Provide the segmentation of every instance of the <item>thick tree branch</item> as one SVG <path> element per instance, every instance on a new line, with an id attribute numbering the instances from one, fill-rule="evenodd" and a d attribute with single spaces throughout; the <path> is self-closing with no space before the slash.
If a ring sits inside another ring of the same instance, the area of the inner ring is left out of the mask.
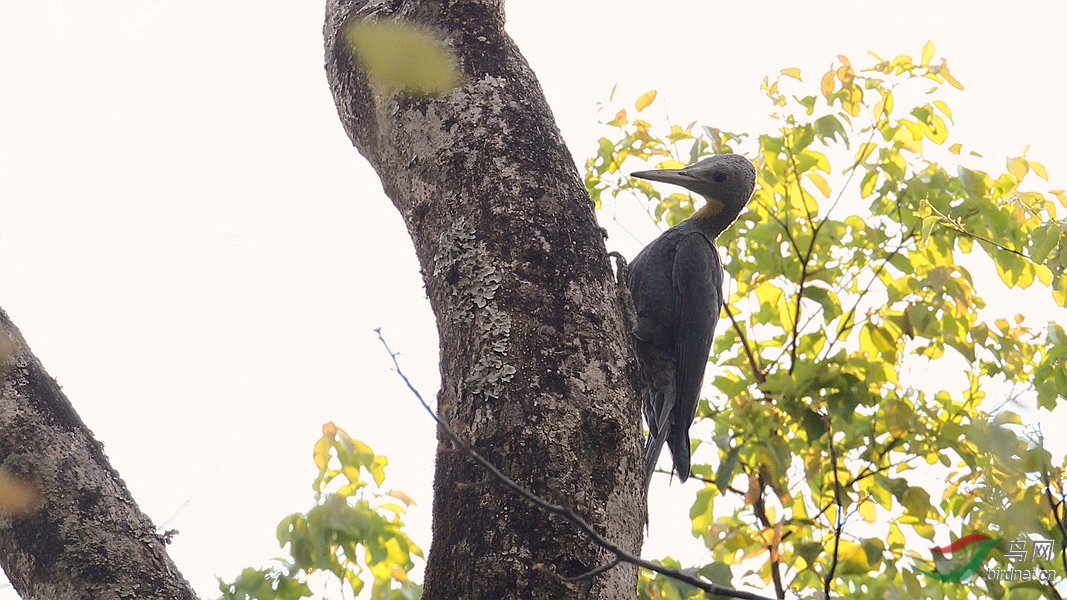
<path id="1" fill-rule="evenodd" d="M 503 28 L 503 8 L 500 0 L 328 0 L 325 26 L 326 72 L 341 121 L 352 142 L 373 166 L 411 235 L 437 325 L 442 383 L 438 400 L 442 419 L 463 434 L 466 443 L 512 479 L 542 498 L 565 499 L 606 539 L 633 554 L 639 550 L 645 510 L 641 468 L 640 400 L 622 293 L 613 276 L 590 199 L 558 130 L 533 72 Z M 434 535 L 427 562 L 424 599 L 552 599 L 574 595 L 569 585 L 532 566 L 540 563 L 564 577 L 586 572 L 611 559 L 568 520 L 551 516 L 498 486 L 469 486 L 485 477 L 483 469 L 442 432 L 435 468 Z M 346 39 L 349 25 L 399 21 L 434 33 L 454 55 L 460 84 L 432 98 L 374 89 Z M 597 578 L 589 594 L 592 599 L 632 597 L 637 571 L 623 564 Z"/>
<path id="2" fill-rule="evenodd" d="M 477 452 L 446 423 L 442 420 L 405 375 L 398 363 L 397 353 L 393 352 L 379 330 L 375 329 L 378 337 L 388 353 L 395 371 L 420 404 L 438 425 L 440 431 L 462 451 L 475 461 L 498 482 L 531 504 L 549 513 L 563 517 L 573 524 L 597 545 L 609 551 L 615 556 L 603 565 L 575 576 L 556 575 L 560 580 L 569 582 L 585 580 L 601 575 L 621 563 L 628 563 L 694 586 L 712 595 L 749 600 L 772 600 L 764 596 L 724 587 L 677 570 L 666 567 L 631 554 L 603 536 L 580 515 L 569 506 L 550 502 L 528 490 L 506 475 L 488 460 Z"/>
<path id="3" fill-rule="evenodd" d="M 22 487 L 25 501 L 16 507 L 0 505 L 0 561 L 15 590 L 24 598 L 47 600 L 154 598 L 165 600 L 191 600 L 197 597 L 166 554 L 164 537 L 158 534 L 150 519 L 138 509 L 124 482 L 109 464 L 102 447 L 76 413 L 56 382 L 47 374 L 5 312 L 0 309 L 0 487 Z"/>

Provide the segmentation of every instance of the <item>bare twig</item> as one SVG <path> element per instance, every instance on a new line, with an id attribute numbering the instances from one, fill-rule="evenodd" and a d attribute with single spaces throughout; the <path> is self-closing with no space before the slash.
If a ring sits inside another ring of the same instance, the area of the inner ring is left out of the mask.
<path id="1" fill-rule="evenodd" d="M 781 561 L 776 547 L 781 540 L 774 540 L 773 535 L 771 540 L 766 546 L 770 559 L 771 578 L 775 588 L 777 598 L 785 599 L 785 591 L 780 572 Z M 753 505 L 754 513 L 762 526 L 768 529 L 775 529 L 775 525 L 770 522 L 766 510 L 765 490 L 767 486 L 763 477 L 763 472 L 756 476 L 760 489 Z"/>
<path id="2" fill-rule="evenodd" d="M 1042 475 L 1044 485 L 1047 499 L 1057 527 L 1060 530 L 1061 540 L 1060 554 L 1064 569 L 1067 573 L 1067 494 L 1060 490 L 1060 498 L 1057 503 L 1053 493 L 1053 485 L 1047 469 L 1044 469 Z"/>
<path id="3" fill-rule="evenodd" d="M 390 357 L 395 370 L 418 401 L 445 434 L 455 445 L 483 468 L 497 481 L 535 506 L 549 513 L 564 517 L 596 544 L 614 555 L 614 559 L 604 566 L 596 568 L 573 579 L 585 579 L 598 575 L 622 562 L 626 562 L 688 584 L 714 595 L 745 600 L 773 600 L 767 597 L 722 586 L 632 555 L 604 537 L 570 507 L 552 503 L 529 491 L 503 473 L 489 461 L 477 452 L 435 413 L 400 368 L 397 358 L 382 335 L 380 329 L 374 329 Z"/>
<path id="4" fill-rule="evenodd" d="M 1026 254 L 1019 250 L 1007 247 L 997 242 L 985 237 L 969 231 L 959 222 L 952 219 L 938 210 L 932 204 L 926 203 L 930 208 L 940 219 L 941 224 L 963 235 L 987 244 L 995 248 L 1021 257 L 1032 263 L 1039 264 Z"/>
<path id="5" fill-rule="evenodd" d="M 850 325 L 849 322 L 854 320 L 856 310 L 862 301 L 869 292 L 874 283 L 878 280 L 881 274 L 890 263 L 894 257 L 902 251 L 911 241 L 915 231 L 916 230 L 912 229 L 901 237 L 901 243 L 888 254 L 885 259 L 876 269 L 871 279 L 856 299 L 852 306 L 842 319 L 833 341 L 826 345 L 825 356 L 829 356 L 832 348 L 839 341 L 845 333 L 854 327 L 854 323 Z"/>
<path id="6" fill-rule="evenodd" d="M 728 305 L 724 303 L 723 308 L 731 322 L 732 326 L 737 333 L 741 342 L 749 363 L 752 368 L 754 377 L 759 385 L 765 382 L 766 376 L 761 368 L 748 340 L 739 325 L 733 312 Z"/>
<path id="7" fill-rule="evenodd" d="M 807 282 L 807 270 L 814 248 L 819 230 L 825 219 L 818 226 L 813 225 L 812 214 L 808 207 L 807 198 L 810 194 L 803 188 L 801 175 L 791 144 L 787 143 L 783 145 L 789 159 L 793 174 L 803 205 L 807 225 L 812 228 L 812 236 L 807 249 L 803 254 L 797 248 L 797 256 L 801 261 L 801 272 L 797 283 L 798 287 L 796 298 L 790 348 L 790 365 L 788 371 L 792 375 L 797 364 L 797 356 L 799 343 L 800 323 L 804 290 Z M 786 198 L 788 207 L 788 189 L 787 187 Z"/>
<path id="8" fill-rule="evenodd" d="M 832 582 L 839 561 L 839 548 L 844 524 L 843 505 L 841 498 L 841 486 L 838 471 L 838 459 L 834 445 L 830 414 L 825 415 L 827 426 L 828 444 L 831 457 L 831 466 L 833 470 L 835 503 L 837 507 L 836 516 L 834 547 L 831 565 L 824 582 L 824 598 L 829 599 Z"/>

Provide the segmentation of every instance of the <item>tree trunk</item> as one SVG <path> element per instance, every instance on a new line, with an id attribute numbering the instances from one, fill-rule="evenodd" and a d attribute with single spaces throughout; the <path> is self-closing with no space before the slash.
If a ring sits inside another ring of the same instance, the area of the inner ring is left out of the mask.
<path id="1" fill-rule="evenodd" d="M 638 554 L 644 520 L 639 405 L 636 377 L 621 305 L 624 299 L 614 281 L 592 205 L 559 133 L 535 76 L 504 30 L 501 0 L 462 1 L 428 0 L 328 0 L 325 28 L 327 74 L 342 123 L 354 144 L 376 170 L 389 197 L 404 218 L 416 249 L 440 338 L 442 388 L 437 399 L 440 415 L 472 446 L 518 483 L 550 502 L 570 506 L 622 549 Z M 552 517 L 503 487 L 439 434 L 433 509 L 433 539 L 426 568 L 425 600 L 576 598 L 634 598 L 637 570 L 626 564 L 574 584 L 561 581 L 607 563 L 613 557 L 590 542 L 563 518 Z M 456 55 L 463 75 L 458 87 L 437 98 L 376 94 L 353 58 L 341 32 L 346 22 L 411 21 L 436 31 Z M 367 293 L 388 293 L 381 282 L 365 282 Z"/>
<path id="2" fill-rule="evenodd" d="M 0 561 L 15 590 L 24 598 L 39 600 L 89 599 L 100 600 L 144 598 L 185 600 L 197 598 L 165 552 L 165 543 L 148 517 L 139 510 L 120 476 L 109 464 L 100 443 L 95 440 L 56 383 L 44 370 L 7 315 L 0 309 Z"/>

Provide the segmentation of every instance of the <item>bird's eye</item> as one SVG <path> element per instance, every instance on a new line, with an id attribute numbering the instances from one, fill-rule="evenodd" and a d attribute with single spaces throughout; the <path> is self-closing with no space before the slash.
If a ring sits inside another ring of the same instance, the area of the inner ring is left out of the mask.
<path id="1" fill-rule="evenodd" d="M 715 182 L 720 183 L 724 183 L 727 179 L 727 174 L 724 172 L 717 172 L 713 174 L 712 178 Z"/>

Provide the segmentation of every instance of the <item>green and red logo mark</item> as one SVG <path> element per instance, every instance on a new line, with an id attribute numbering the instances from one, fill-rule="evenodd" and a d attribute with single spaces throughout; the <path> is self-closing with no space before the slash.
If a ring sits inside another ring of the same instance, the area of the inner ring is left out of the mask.
<path id="1" fill-rule="evenodd" d="M 935 579 L 947 582 L 959 582 L 976 572 L 989 551 L 1000 539 L 981 534 L 969 534 L 958 539 L 947 546 L 930 548 L 932 553 L 943 556 L 963 549 L 974 544 L 982 542 L 969 561 L 963 566 L 947 573 L 942 573 L 916 569 Z"/>

